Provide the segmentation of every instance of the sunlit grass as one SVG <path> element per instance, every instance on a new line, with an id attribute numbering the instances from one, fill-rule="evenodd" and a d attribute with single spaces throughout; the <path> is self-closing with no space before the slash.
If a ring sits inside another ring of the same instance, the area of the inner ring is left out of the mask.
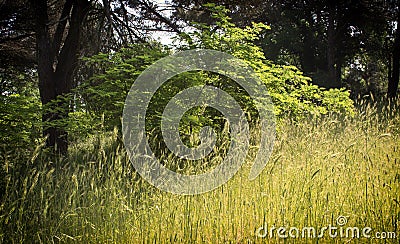
<path id="1" fill-rule="evenodd" d="M 33 242 L 132 243 L 148 243 L 191 242 L 220 243 L 276 242 L 283 241 L 276 236 L 261 238 L 256 236 L 256 230 L 262 226 L 311 227 L 319 228 L 335 224 L 338 216 L 347 216 L 348 222 L 345 226 L 372 227 L 372 233 L 387 231 L 400 233 L 400 142 L 399 137 L 400 119 L 397 110 L 385 120 L 379 116 L 376 109 L 367 106 L 354 118 L 328 116 L 323 119 L 312 119 L 299 123 L 284 120 L 280 126 L 273 154 L 262 174 L 253 181 L 247 179 L 251 163 L 247 164 L 226 184 L 211 192 L 194 196 L 181 196 L 162 192 L 153 187 L 136 175 L 125 155 L 124 150 L 120 145 L 117 132 L 93 138 L 72 148 L 69 158 L 51 162 L 38 151 L 27 164 L 28 169 L 23 177 L 10 166 L 6 180 L 8 184 L 0 210 L 0 237 L 5 242 Z M 288 243 L 301 242 L 333 242 L 342 243 L 350 239 L 330 238 L 327 234 L 321 239 L 286 239 Z M 353 242 L 378 242 L 364 238 Z M 397 244 L 398 239 L 385 241 Z"/>

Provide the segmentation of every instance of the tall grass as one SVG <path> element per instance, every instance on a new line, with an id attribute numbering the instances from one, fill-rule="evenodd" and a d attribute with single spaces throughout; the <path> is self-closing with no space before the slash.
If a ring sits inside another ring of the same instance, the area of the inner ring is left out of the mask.
<path id="1" fill-rule="evenodd" d="M 226 184 L 211 192 L 194 196 L 182 196 L 161 192 L 142 180 L 132 169 L 116 132 L 94 137 L 73 147 L 68 158 L 60 158 L 50 161 L 39 147 L 31 157 L 23 174 L 10 165 L 6 170 L 6 190 L 0 206 L 0 240 L 9 243 L 31 242 L 134 243 L 204 242 L 208 243 L 289 242 L 322 242 L 342 243 L 351 239 L 323 237 L 318 239 L 302 238 L 282 240 L 277 236 L 261 238 L 256 236 L 256 230 L 263 226 L 310 227 L 320 228 L 330 225 L 337 225 L 336 220 L 338 216 L 346 216 L 348 220 L 346 226 L 371 227 L 373 232 L 396 232 L 400 236 L 400 118 L 398 110 L 380 110 L 367 104 L 362 104 L 362 111 L 353 118 L 334 115 L 321 119 L 311 119 L 298 123 L 288 119 L 281 122 L 273 154 L 262 174 L 252 182 L 247 179 L 251 163 L 244 167 Z M 374 243 L 378 240 L 362 238 L 353 242 Z M 387 239 L 382 241 L 397 243 L 399 239 Z"/>

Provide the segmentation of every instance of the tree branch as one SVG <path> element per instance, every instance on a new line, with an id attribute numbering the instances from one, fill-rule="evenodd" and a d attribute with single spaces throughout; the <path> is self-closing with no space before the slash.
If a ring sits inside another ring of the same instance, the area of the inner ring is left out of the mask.
<path id="1" fill-rule="evenodd" d="M 145 1 L 137 1 L 141 4 L 149 11 L 153 14 L 161 21 L 166 24 L 177 33 L 180 34 L 182 33 L 177 25 L 162 15 L 154 9 Z"/>
<path id="2" fill-rule="evenodd" d="M 58 56 L 64 34 L 65 28 L 67 21 L 67 19 L 71 11 L 72 5 L 72 0 L 66 0 L 56 29 L 54 36 L 52 45 L 53 49 L 53 54 L 52 52 L 51 56 L 54 62 L 56 56 Z"/>

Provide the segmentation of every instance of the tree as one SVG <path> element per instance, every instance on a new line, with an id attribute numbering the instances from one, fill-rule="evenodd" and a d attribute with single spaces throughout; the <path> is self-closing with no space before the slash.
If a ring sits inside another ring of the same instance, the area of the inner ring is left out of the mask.
<path id="1" fill-rule="evenodd" d="M 372 54 L 383 48 L 383 43 L 377 40 L 387 35 L 388 23 L 395 23 L 397 19 L 388 19 L 388 12 L 393 14 L 393 2 L 390 7 L 385 1 L 372 0 L 358 1 L 351 0 L 329 1 L 317 1 L 313 0 L 301 1 L 286 0 L 248 1 L 227 1 L 212 1 L 219 5 L 224 6 L 230 10 L 229 15 L 234 23 L 240 26 L 250 25 L 252 21 L 265 23 L 271 26 L 271 30 L 265 32 L 264 36 L 256 43 L 263 47 L 265 55 L 270 59 L 282 64 L 291 64 L 300 67 L 308 76 L 312 77 L 314 83 L 325 87 L 342 87 L 348 84 L 343 84 L 343 69 L 351 65 L 357 55 Z M 210 13 L 202 5 L 206 1 L 174 0 L 177 10 L 175 14 L 176 18 L 191 21 L 211 23 Z M 386 53 L 384 59 L 388 59 L 389 55 Z"/>
<path id="2" fill-rule="evenodd" d="M 38 71 L 40 97 L 43 107 L 42 120 L 44 125 L 43 135 L 48 137 L 47 146 L 54 148 L 58 153 L 65 154 L 68 148 L 67 131 L 58 122 L 66 119 L 71 109 L 69 100 L 63 98 L 79 83 L 81 78 L 87 77 L 91 70 L 84 70 L 79 64 L 79 59 L 83 54 L 92 55 L 102 51 L 115 50 L 130 43 L 139 42 L 147 42 L 147 36 L 151 31 L 168 29 L 179 32 L 179 27 L 159 12 L 158 6 L 146 0 L 137 1 L 129 0 L 71 0 L 56 1 L 38 0 L 18 0 L 14 1 L 6 0 L 1 6 L 0 25 L 1 29 L 0 38 L 0 55 L 3 60 L 13 64 L 19 64 L 23 69 L 30 67 Z"/>
<path id="3" fill-rule="evenodd" d="M 333 112 L 344 114 L 353 114 L 353 104 L 347 91 L 336 89 L 326 90 L 310 83 L 310 79 L 294 66 L 278 65 L 266 59 L 260 47 L 256 46 L 254 42 L 268 26 L 260 23 L 244 28 L 239 28 L 230 22 L 226 9 L 209 4 L 208 7 L 215 24 L 209 25 L 199 23 L 191 25 L 191 31 L 180 36 L 181 40 L 177 46 L 177 50 L 198 49 L 212 49 L 228 53 L 242 60 L 252 68 L 267 88 L 274 103 L 274 111 L 278 118 L 285 118 L 289 117 L 294 120 L 300 120 L 310 115 L 319 116 Z M 149 50 L 144 45 L 134 45 L 116 52 L 97 55 L 87 59 L 91 66 L 102 67 L 103 71 L 95 75 L 78 89 L 81 94 L 85 94 L 85 104 L 89 104 L 89 114 L 94 114 L 98 122 L 101 118 L 101 123 L 107 128 L 120 127 L 120 120 L 126 96 L 135 78 L 151 63 L 169 53 L 162 49 Z M 200 71 L 198 72 L 187 72 L 174 76 L 159 87 L 146 108 L 146 130 L 150 147 L 159 156 L 168 149 L 164 142 L 160 124 L 166 107 L 172 98 L 180 92 L 190 87 L 210 85 L 221 89 L 228 93 L 238 103 L 245 113 L 250 127 L 253 143 L 257 144 L 257 125 L 259 116 L 254 105 L 255 98 L 250 96 L 242 87 L 228 77 L 211 72 Z M 216 148 L 226 152 L 226 140 L 229 133 L 226 126 L 226 121 L 220 112 L 207 106 L 200 105 L 188 110 L 180 119 L 179 126 L 179 134 L 183 142 L 188 146 L 198 145 L 197 135 L 204 126 L 210 126 L 217 131 Z M 185 162 L 181 163 L 182 159 L 174 159 L 180 169 L 184 168 Z M 261 101 L 266 94 L 259 94 Z"/>
<path id="4" fill-rule="evenodd" d="M 388 64 L 389 67 L 388 72 L 388 87 L 387 94 L 390 99 L 396 99 L 398 92 L 399 81 L 400 75 L 400 26 L 399 28 L 400 22 L 400 1 L 388 1 L 387 5 L 389 10 L 388 17 L 388 22 L 391 29 L 389 38 L 393 38 L 393 45 L 391 49 L 391 55 L 389 55 L 389 59 Z M 394 27 L 392 23 L 396 23 L 396 30 Z"/>
<path id="5" fill-rule="evenodd" d="M 254 41 L 259 38 L 268 26 L 261 23 L 255 23 L 245 28 L 240 28 L 231 23 L 231 19 L 227 15 L 228 11 L 223 7 L 219 7 L 209 3 L 207 7 L 215 24 L 210 25 L 198 23 L 191 25 L 191 31 L 182 36 L 177 48 L 179 50 L 196 49 L 194 48 L 219 50 L 230 54 L 245 61 L 254 70 L 269 89 L 278 116 L 284 116 L 290 113 L 294 117 L 299 118 L 307 114 L 325 114 L 329 111 L 352 113 L 352 103 L 346 91 L 337 89 L 326 90 L 310 83 L 311 79 L 307 77 L 296 67 L 288 65 L 279 65 L 265 58 L 261 48 L 255 45 Z M 95 75 L 80 87 L 82 93 L 87 93 L 85 104 L 92 104 L 90 111 L 100 115 L 99 107 L 109 107 L 104 119 L 111 128 L 121 122 L 116 115 L 122 113 L 123 102 L 135 78 L 142 70 L 156 60 L 168 54 L 168 52 L 159 47 L 154 50 L 147 50 L 141 45 L 135 45 L 115 53 L 97 55 L 87 59 L 90 65 L 104 67 L 102 72 Z M 249 100 L 243 92 L 243 89 L 238 88 L 236 84 L 225 77 L 206 72 L 193 74 L 189 72 L 174 77 L 171 81 L 159 88 L 154 98 L 155 109 L 162 112 L 157 116 L 161 117 L 163 109 L 174 95 L 170 93 L 177 93 L 193 84 L 200 85 L 213 85 L 226 91 L 244 104 Z"/>
<path id="6" fill-rule="evenodd" d="M 38 63 L 37 67 L 39 79 L 39 88 L 41 101 L 43 105 L 47 105 L 58 97 L 69 93 L 73 87 L 73 75 L 78 63 L 78 56 L 80 49 L 81 27 L 83 22 L 89 11 L 90 3 L 86 0 L 66 0 L 62 9 L 55 32 L 51 33 L 49 26 L 49 7 L 46 0 L 33 0 L 32 3 L 34 9 L 35 17 L 36 46 Z M 65 130 L 53 126 L 44 129 L 44 135 L 48 135 L 48 146 L 57 146 L 57 151 L 64 154 L 67 152 L 68 145 L 67 134 Z M 64 118 L 68 116 L 68 105 L 61 102 L 56 105 L 60 108 L 53 107 L 44 111 L 42 118 L 44 122 L 52 122 Z M 68 21 L 69 25 L 66 31 Z"/>
<path id="7" fill-rule="evenodd" d="M 381 14 L 379 14 L 377 4 L 371 1 L 304 1 L 300 2 L 296 1 L 283 1 L 281 9 L 283 15 L 272 24 L 272 30 L 274 30 L 274 26 L 278 26 L 277 31 L 271 35 L 267 35 L 267 43 L 271 43 L 268 38 L 279 42 L 277 46 L 280 50 L 287 50 L 293 54 L 298 55 L 301 67 L 305 73 L 311 76 L 316 83 L 327 87 L 343 87 L 342 76 L 342 68 L 349 63 L 355 55 L 361 51 L 365 51 L 365 43 L 369 36 L 378 32 L 385 25 Z M 266 44 L 265 48 L 267 53 L 270 46 Z M 288 39 L 293 41 L 284 42 Z M 276 39 L 273 35 L 278 36 Z M 289 31 L 292 29 L 296 31 Z"/>

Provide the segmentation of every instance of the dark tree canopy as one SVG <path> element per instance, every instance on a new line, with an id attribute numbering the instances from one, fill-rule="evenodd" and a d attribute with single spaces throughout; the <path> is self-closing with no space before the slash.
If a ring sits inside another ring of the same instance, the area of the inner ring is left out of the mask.
<path id="1" fill-rule="evenodd" d="M 368 55 L 371 59 L 384 64 L 385 69 L 379 72 L 385 72 L 387 77 L 386 81 L 374 80 L 369 76 L 360 77 L 368 83 L 388 83 L 387 91 L 388 97 L 395 97 L 397 93 L 398 82 L 397 65 L 399 59 L 398 50 L 397 26 L 399 13 L 398 1 L 369 0 L 357 1 L 348 0 L 334 1 L 279 1 L 275 0 L 261 1 L 183 1 L 177 0 L 172 2 L 176 5 L 175 17 L 180 20 L 211 23 L 213 22 L 208 10 L 202 5 L 209 2 L 224 6 L 230 10 L 229 14 L 233 22 L 240 26 L 248 26 L 252 21 L 265 23 L 271 26 L 271 30 L 266 32 L 263 39 L 258 43 L 263 47 L 267 57 L 281 63 L 288 63 L 298 66 L 308 75 L 312 77 L 314 83 L 327 87 L 336 87 L 353 86 L 354 81 L 348 81 L 344 70 L 359 61 L 360 55 Z M 377 84 L 373 84 L 368 91 L 375 92 L 372 87 L 376 88 Z M 363 69 L 363 73 L 368 73 L 368 69 Z M 349 88 L 356 90 L 354 86 Z M 361 91 L 353 91 L 358 94 Z"/>

